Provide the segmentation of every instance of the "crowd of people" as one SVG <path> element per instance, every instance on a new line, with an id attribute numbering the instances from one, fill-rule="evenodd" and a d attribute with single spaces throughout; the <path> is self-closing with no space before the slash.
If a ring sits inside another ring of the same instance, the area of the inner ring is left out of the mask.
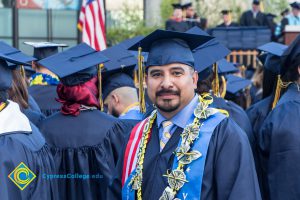
<path id="1" fill-rule="evenodd" d="M 213 199 L 254 200 L 265 199 L 276 200 L 300 198 L 300 149 L 300 35 L 288 46 L 279 43 L 271 42 L 258 47 L 258 67 L 253 75 L 243 64 L 229 62 L 225 58 L 232 52 L 214 38 L 198 27 L 196 20 L 189 20 L 194 26 L 184 32 L 169 30 L 156 30 L 148 35 L 135 37 L 98 52 L 84 42 L 64 50 L 58 51 L 68 45 L 48 42 L 24 42 L 33 47 L 33 55 L 29 56 L 2 41 L 0 43 L 0 199 L 127 199 L 131 200 L 152 199 Z"/>
<path id="2" fill-rule="evenodd" d="M 253 0 L 251 9 L 242 13 L 240 17 L 239 22 L 234 22 L 232 19 L 232 10 L 228 9 L 221 10 L 220 13 L 222 17 L 222 23 L 216 26 L 216 28 L 244 27 L 267 27 L 271 30 L 272 36 L 272 41 L 278 41 L 282 42 L 282 38 L 284 30 L 287 25 L 300 25 L 300 2 L 295 2 L 290 4 L 291 11 L 287 8 L 280 13 L 282 17 L 280 23 L 277 24 L 274 20 L 278 15 L 271 13 L 265 13 L 261 10 L 261 6 L 262 2 L 258 0 Z M 172 4 L 174 9 L 173 14 L 170 19 L 166 23 L 166 30 L 169 30 L 185 32 L 186 31 L 194 26 L 197 26 L 204 30 L 208 29 L 208 22 L 207 18 L 202 17 L 198 16 L 193 7 L 193 3 L 188 3 L 184 4 Z"/>

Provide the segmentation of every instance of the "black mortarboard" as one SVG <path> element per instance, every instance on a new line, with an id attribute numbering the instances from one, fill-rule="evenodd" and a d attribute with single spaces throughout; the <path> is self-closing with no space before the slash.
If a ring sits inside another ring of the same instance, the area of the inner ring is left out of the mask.
<path id="1" fill-rule="evenodd" d="M 182 4 L 181 7 L 182 9 L 186 9 L 192 6 L 192 3 L 190 2 L 188 3 Z"/>
<path id="2" fill-rule="evenodd" d="M 49 42 L 25 42 L 23 43 L 31 46 L 35 49 L 34 50 L 33 56 L 38 60 L 40 60 L 55 54 L 58 53 L 58 47 L 65 47 L 69 46 L 65 44 L 61 44 Z"/>
<path id="3" fill-rule="evenodd" d="M 281 16 L 283 16 L 289 13 L 289 9 L 287 8 L 281 12 Z"/>
<path id="4" fill-rule="evenodd" d="M 258 0 L 253 0 L 252 4 L 259 5 L 260 3 L 260 1 Z"/>
<path id="5" fill-rule="evenodd" d="M 291 3 L 290 5 L 292 8 L 300 10 L 300 3 L 296 2 Z"/>
<path id="6" fill-rule="evenodd" d="M 107 62 L 109 60 L 100 52 L 98 52 L 91 47 L 85 43 L 82 43 L 69 49 L 63 52 L 53 55 L 42 60 L 38 61 L 39 64 L 47 68 L 58 76 L 65 85 L 77 85 L 86 82 L 97 74 L 97 65 Z"/>
<path id="7" fill-rule="evenodd" d="M 220 13 L 223 15 L 227 15 L 231 13 L 233 11 L 229 10 L 222 10 Z"/>
<path id="8" fill-rule="evenodd" d="M 27 63 L 23 62 L 24 58 L 20 51 L 18 49 L 18 53 L 16 53 L 16 49 L 7 45 L 3 45 L 2 41 L 0 47 L 0 90 L 6 90 L 10 88 L 12 83 L 12 70 L 13 70 L 19 65 L 30 65 Z M 6 53 L 9 52 L 11 53 Z M 9 64 L 10 62 L 10 66 Z"/>
<path id="9" fill-rule="evenodd" d="M 182 9 L 181 4 L 177 3 L 173 3 L 172 5 L 173 9 Z"/>
<path id="10" fill-rule="evenodd" d="M 289 68 L 294 68 L 292 67 L 299 66 L 300 64 L 300 35 L 298 35 L 285 51 L 283 53 L 281 63 L 281 75 L 285 75 Z"/>
<path id="11" fill-rule="evenodd" d="M 251 85 L 251 81 L 247 79 L 242 78 L 231 74 L 229 74 L 226 76 L 227 82 L 227 88 L 226 92 L 230 94 L 230 95 L 234 95 L 241 91 L 250 85 Z"/>
<path id="12" fill-rule="evenodd" d="M 194 67 L 194 60 L 192 52 L 196 48 L 212 39 L 213 37 L 201 35 L 186 33 L 170 31 L 160 30 L 156 30 L 129 48 L 129 50 L 138 50 L 140 46 L 144 52 L 149 52 L 148 58 L 147 60 L 146 67 L 151 66 L 157 66 L 166 65 L 172 63 L 182 63 Z"/>

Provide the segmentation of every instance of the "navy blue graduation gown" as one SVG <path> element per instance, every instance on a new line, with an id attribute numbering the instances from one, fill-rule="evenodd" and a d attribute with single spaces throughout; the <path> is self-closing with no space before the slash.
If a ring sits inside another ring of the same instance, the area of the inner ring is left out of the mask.
<path id="1" fill-rule="evenodd" d="M 61 174 L 87 174 L 91 176 L 99 174 L 102 177 L 85 179 L 63 179 L 59 180 L 59 189 L 60 199 L 105 199 L 108 181 L 110 180 L 118 158 L 120 150 L 123 144 L 125 135 L 129 133 L 133 126 L 129 123 L 117 119 L 97 110 L 83 111 L 76 117 L 68 115 L 64 115 L 59 112 L 41 122 L 39 126 L 44 135 L 50 147 L 54 157 L 56 166 Z"/>
<path id="2" fill-rule="evenodd" d="M 56 90 L 57 86 L 53 85 L 33 85 L 28 88 L 29 93 L 34 99 L 37 103 L 41 111 L 45 116 L 49 116 L 59 111 L 60 111 L 61 105 L 61 104 L 54 99 L 58 98 L 57 95 Z"/>
<path id="3" fill-rule="evenodd" d="M 229 117 L 233 119 L 245 132 L 247 135 L 251 145 L 252 148 L 254 143 L 253 133 L 252 129 L 251 124 L 248 117 L 246 113 L 240 106 L 235 103 L 231 101 L 226 100 L 222 98 L 219 98 L 214 96 L 213 99 L 214 97 L 213 107 L 225 110 L 229 113 Z"/>
<path id="4" fill-rule="evenodd" d="M 22 110 L 22 111 L 30 121 L 31 122 L 35 125 L 37 126 L 40 122 L 41 121 L 45 119 L 45 117 L 43 113 L 33 110 L 29 108 L 25 109 Z"/>
<path id="5" fill-rule="evenodd" d="M 259 148 L 261 155 L 264 176 L 267 180 L 267 186 L 265 189 L 271 200 L 294 199 L 300 199 L 300 175 L 299 171 L 300 167 L 300 125 L 299 121 L 300 111 L 300 92 L 294 83 L 288 89 L 286 93 L 282 96 L 274 110 L 271 111 L 263 124 L 259 133 L 258 142 Z"/>
<path id="6" fill-rule="evenodd" d="M 49 149 L 45 143 L 45 139 L 37 128 L 32 124 L 30 124 L 31 130 L 32 131 L 20 129 L 17 131 L 0 132 L 0 164 L 1 168 L 0 173 L 0 196 L 1 200 L 22 200 L 20 199 L 29 200 L 37 200 L 58 199 L 57 192 L 57 184 L 56 180 L 47 180 L 43 178 L 43 174 L 55 174 L 56 172 L 54 162 Z M 20 190 L 7 176 L 22 162 L 37 176 L 24 190 Z M 15 115 L 13 113 L 10 122 L 14 127 L 21 122 L 14 119 Z M 1 117 L 0 120 L 4 120 Z"/>
<path id="7" fill-rule="evenodd" d="M 256 168 L 260 185 L 262 195 L 266 200 L 268 195 L 264 193 L 266 185 L 262 185 L 266 183 L 266 182 L 267 181 L 263 180 L 262 181 L 263 177 L 259 156 L 259 150 L 257 142 L 259 131 L 262 125 L 269 113 L 270 113 L 273 99 L 273 95 L 267 97 L 256 103 L 250 107 L 246 111 L 252 125 L 253 129 L 254 143 L 254 147 L 253 151 L 255 160 Z"/>
<path id="8" fill-rule="evenodd" d="M 238 200 L 243 199 L 250 200 L 261 199 L 251 149 L 246 135 L 231 119 L 227 118 L 218 125 L 213 133 L 208 149 L 203 178 L 201 199 L 205 200 L 210 199 L 231 199 Z M 178 145 L 182 129 L 178 127 L 160 154 L 159 149 L 159 142 L 158 129 L 156 123 L 154 123 L 153 131 L 146 150 L 143 175 L 142 194 L 143 199 L 159 199 L 164 189 L 168 186 L 167 179 L 162 176 L 168 171 L 166 170 L 171 169 L 174 157 L 173 153 Z M 117 173 L 112 180 L 108 190 L 108 195 L 107 199 L 121 199 L 121 181 L 124 158 L 122 156 L 117 165 Z M 123 153 L 125 150 L 126 145 L 123 145 Z"/>
<path id="9" fill-rule="evenodd" d="M 30 109 L 37 112 L 41 112 L 41 111 L 37 103 L 31 95 L 29 93 L 28 98 L 28 104 Z"/>

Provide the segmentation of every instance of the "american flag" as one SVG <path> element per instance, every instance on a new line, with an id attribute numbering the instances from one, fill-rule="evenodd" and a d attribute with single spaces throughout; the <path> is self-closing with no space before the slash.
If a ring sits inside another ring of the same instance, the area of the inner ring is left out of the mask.
<path id="1" fill-rule="evenodd" d="M 82 41 L 88 44 L 98 51 L 106 48 L 105 24 L 105 17 L 104 4 L 103 0 L 83 0 L 80 14 L 79 18 L 78 27 L 82 32 Z"/>

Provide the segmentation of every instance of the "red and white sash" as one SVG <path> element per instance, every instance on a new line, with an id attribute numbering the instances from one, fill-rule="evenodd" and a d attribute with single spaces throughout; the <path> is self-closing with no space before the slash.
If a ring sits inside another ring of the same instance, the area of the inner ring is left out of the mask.
<path id="1" fill-rule="evenodd" d="M 147 123 L 149 119 L 149 117 L 147 118 L 136 125 L 133 129 L 130 134 L 130 137 L 126 147 L 124 159 L 122 174 L 122 186 L 124 185 L 127 179 L 134 169 L 136 168 L 137 164 L 137 157 L 140 144 L 143 133 L 144 128 Z M 151 130 L 150 133 L 151 135 Z M 149 137 L 150 139 L 150 134 Z"/>

